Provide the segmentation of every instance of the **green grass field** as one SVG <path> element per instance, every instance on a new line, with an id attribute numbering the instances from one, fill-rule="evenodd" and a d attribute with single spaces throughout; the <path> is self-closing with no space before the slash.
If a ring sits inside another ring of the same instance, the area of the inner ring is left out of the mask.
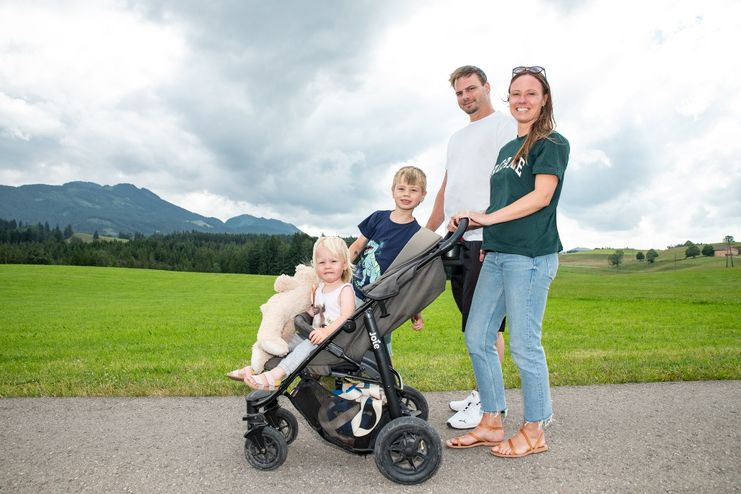
<path id="1" fill-rule="evenodd" d="M 245 363 L 259 323 L 259 307 L 272 293 L 273 276 L 190 273 L 127 269 L 56 266 L 0 265 L 0 396 L 233 395 L 245 392 L 243 385 L 226 380 L 224 373 Z M 659 258 L 654 266 L 625 266 L 619 271 L 607 267 L 607 251 L 562 255 L 560 272 L 552 286 L 544 324 L 544 342 L 549 362 L 552 385 L 719 379 L 741 379 L 741 266 L 725 270 L 718 258 L 700 258 L 677 263 Z M 448 290 L 425 311 L 426 329 L 418 334 L 405 326 L 394 333 L 394 363 L 406 382 L 422 390 L 471 389 L 473 378 L 460 327 L 460 318 Z M 507 354 L 505 365 L 506 386 L 518 387 L 517 370 Z"/>

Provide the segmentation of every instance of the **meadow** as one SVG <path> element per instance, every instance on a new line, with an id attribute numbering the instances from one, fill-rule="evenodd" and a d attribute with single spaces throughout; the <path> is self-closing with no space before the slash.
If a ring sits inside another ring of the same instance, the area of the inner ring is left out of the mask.
<path id="1" fill-rule="evenodd" d="M 244 386 L 227 380 L 223 374 L 245 363 L 260 320 L 259 306 L 272 294 L 273 276 L 176 272 L 133 269 L 57 266 L 0 265 L 0 396 L 201 396 L 242 394 Z M 607 250 L 561 255 L 561 267 L 551 289 L 545 320 L 543 340 L 549 363 L 552 385 L 565 385 L 686 380 L 741 379 L 741 266 L 727 270 L 719 258 L 698 258 L 675 262 L 668 256 L 651 266 L 627 258 L 621 270 L 607 268 Z M 424 391 L 470 389 L 474 383 L 457 311 L 448 289 L 424 312 L 426 328 L 414 333 L 406 324 L 394 333 L 394 364 L 407 382 Z M 504 368 L 507 387 L 519 386 L 516 368 L 507 353 Z"/>

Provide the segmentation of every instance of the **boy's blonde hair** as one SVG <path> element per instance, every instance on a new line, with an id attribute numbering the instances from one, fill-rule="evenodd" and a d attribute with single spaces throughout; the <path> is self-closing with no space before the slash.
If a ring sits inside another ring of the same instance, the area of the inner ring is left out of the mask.
<path id="1" fill-rule="evenodd" d="M 344 283 L 348 283 L 352 279 L 353 271 L 353 266 L 350 259 L 349 249 L 345 241 L 339 237 L 333 236 L 322 236 L 318 238 L 313 247 L 312 264 L 316 269 L 317 257 L 317 250 L 321 245 L 346 264 L 346 267 L 343 271 L 341 278 Z"/>
<path id="2" fill-rule="evenodd" d="M 426 193 L 426 175 L 422 170 L 414 166 L 406 166 L 399 169 L 395 174 L 392 185 L 392 189 L 396 187 L 397 184 L 401 183 L 405 183 L 409 185 L 417 186 L 421 187 L 423 193 Z"/>

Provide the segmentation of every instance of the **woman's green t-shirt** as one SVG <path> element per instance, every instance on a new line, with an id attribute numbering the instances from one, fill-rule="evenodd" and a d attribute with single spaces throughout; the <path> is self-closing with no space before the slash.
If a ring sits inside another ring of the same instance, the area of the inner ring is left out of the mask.
<path id="1" fill-rule="evenodd" d="M 544 208 L 528 216 L 504 223 L 484 227 L 482 248 L 487 251 L 493 251 L 535 257 L 560 252 L 563 248 L 559 237 L 556 220 L 556 211 L 563 183 L 564 174 L 567 166 L 570 148 L 568 141 L 557 132 L 552 132 L 548 138 L 542 139 L 533 144 L 527 158 L 521 158 L 516 165 L 511 162 L 523 143 L 525 136 L 516 138 L 502 147 L 490 178 L 490 205 L 486 213 L 490 213 L 508 205 L 534 190 L 535 175 L 542 174 L 556 175 L 559 180 L 550 204 Z"/>

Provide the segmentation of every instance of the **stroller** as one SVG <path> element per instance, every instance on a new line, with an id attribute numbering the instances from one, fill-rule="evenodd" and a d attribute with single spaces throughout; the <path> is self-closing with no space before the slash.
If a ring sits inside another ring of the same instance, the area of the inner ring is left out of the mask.
<path id="1" fill-rule="evenodd" d="M 426 229 L 420 229 L 407 244 L 383 276 L 363 289 L 366 300 L 340 328 L 321 343 L 294 372 L 284 378 L 274 391 L 253 391 L 246 398 L 245 456 L 250 465 L 261 470 L 272 470 L 282 465 L 287 457 L 288 445 L 297 437 L 298 425 L 296 417 L 277 402 L 281 395 L 286 396 L 316 432 L 327 441 L 349 452 L 360 455 L 373 454 L 379 471 L 390 480 L 403 484 L 416 484 L 426 481 L 436 473 L 442 461 L 442 443 L 437 431 L 426 422 L 429 409 L 423 394 L 406 384 L 393 366 L 383 337 L 434 301 L 445 289 L 446 277 L 442 260 L 455 248 L 466 229 L 469 220 L 463 218 L 455 233 L 443 239 Z M 294 321 L 297 332 L 305 336 L 311 332 L 311 316 L 300 313 Z M 277 358 L 268 362 L 267 367 L 277 365 Z M 300 382 L 289 391 L 297 377 Z"/>

